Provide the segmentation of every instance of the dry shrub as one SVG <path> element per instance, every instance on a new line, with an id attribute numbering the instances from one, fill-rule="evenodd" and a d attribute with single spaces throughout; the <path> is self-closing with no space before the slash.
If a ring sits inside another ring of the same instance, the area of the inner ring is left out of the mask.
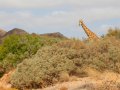
<path id="1" fill-rule="evenodd" d="M 69 81 L 70 78 L 68 73 L 65 72 L 61 72 L 59 76 L 59 81 L 64 82 L 65 81 Z"/>
<path id="2" fill-rule="evenodd" d="M 24 60 L 21 64 L 19 64 L 16 71 L 12 77 L 11 78 L 11 83 L 14 87 L 19 88 L 39 88 L 46 87 L 46 86 L 54 84 L 55 81 L 57 83 L 60 79 L 60 75 L 62 72 L 66 72 L 68 75 L 73 76 L 78 76 L 80 77 L 89 75 L 85 68 L 88 67 L 90 67 L 94 69 L 102 72 L 106 70 L 109 70 L 115 72 L 120 73 L 120 41 L 114 38 L 104 38 L 106 39 L 102 39 L 98 42 L 90 42 L 84 43 L 78 40 L 70 40 L 64 41 L 53 46 L 45 47 L 39 50 L 36 55 L 29 59 Z M 67 81 L 67 75 L 63 74 L 62 78 L 65 78 Z"/>
<path id="3" fill-rule="evenodd" d="M 67 40 L 57 43 L 56 46 L 63 48 L 69 48 L 76 49 L 77 50 L 86 48 L 87 46 L 85 43 L 77 39 L 70 39 L 72 40 Z"/>
<path id="4" fill-rule="evenodd" d="M 11 83 L 14 87 L 21 88 L 38 88 L 45 87 L 49 85 L 53 84 L 53 78 L 59 79 L 59 74 L 60 76 L 61 72 L 67 72 L 68 74 L 75 69 L 75 66 L 72 60 L 66 57 L 70 54 L 69 53 L 75 52 L 73 51 L 75 50 L 70 50 L 66 48 L 66 49 L 55 47 L 47 47 L 43 48 L 37 52 L 37 53 L 33 58 L 24 60 L 21 64 L 19 64 L 15 73 L 12 77 L 11 79 Z M 68 75 L 65 75 L 65 79 L 66 77 Z"/>

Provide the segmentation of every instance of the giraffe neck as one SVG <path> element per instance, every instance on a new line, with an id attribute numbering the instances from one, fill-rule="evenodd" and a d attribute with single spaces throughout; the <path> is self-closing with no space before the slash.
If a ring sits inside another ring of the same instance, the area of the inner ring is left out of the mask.
<path id="1" fill-rule="evenodd" d="M 88 37 L 88 38 L 92 40 L 93 39 L 100 39 L 95 35 L 97 34 L 95 34 L 88 28 L 87 27 L 82 21 L 81 25 Z"/>
<path id="2" fill-rule="evenodd" d="M 81 24 L 81 25 L 83 29 L 87 35 L 89 37 L 90 37 L 89 33 L 91 32 L 92 34 L 93 32 L 90 31 L 84 23 Z"/>

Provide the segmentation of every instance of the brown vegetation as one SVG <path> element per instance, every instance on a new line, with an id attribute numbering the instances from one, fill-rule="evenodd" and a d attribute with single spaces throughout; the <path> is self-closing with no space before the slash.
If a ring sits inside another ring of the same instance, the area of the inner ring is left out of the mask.
<path id="1" fill-rule="evenodd" d="M 7 47 L 8 44 L 3 45 L 0 49 L 1 51 L 8 50 L 7 59 L 6 56 L 2 57 L 7 54 L 2 52 L 0 59 L 1 58 L 3 65 L 9 66 L 11 69 L 11 63 L 12 65 L 16 64 L 17 68 L 10 78 L 10 82 L 12 86 L 18 89 L 28 89 L 47 88 L 46 89 L 45 90 L 57 90 L 63 89 L 74 90 L 86 89 L 87 90 L 119 90 L 120 88 L 120 61 L 119 63 L 120 57 L 120 40 L 119 35 L 120 35 L 118 31 L 114 33 L 114 31 L 110 31 L 107 35 L 100 39 L 100 41 L 94 42 L 82 41 L 74 39 L 64 39 L 50 38 L 43 36 L 45 37 L 40 37 L 37 35 L 33 35 L 29 37 L 25 38 L 25 42 L 27 38 L 31 41 L 23 46 L 25 46 L 23 49 L 19 48 L 15 49 L 12 47 L 16 47 L 16 45 L 21 47 L 21 45 L 21 40 L 19 36 L 14 43 L 10 43 Z M 19 59 L 18 58 L 19 55 L 25 55 L 23 56 L 27 55 L 22 52 L 25 51 L 28 50 L 27 52 L 31 51 L 30 58 L 29 56 L 25 59 L 23 58 L 20 64 L 14 62 Z M 41 47 L 37 48 L 29 47 L 29 44 L 30 43 L 30 45 L 38 45 L 38 41 L 40 46 Z M 49 85 L 56 85 L 47 89 Z M 69 82 L 66 84 L 67 83 L 60 84 L 58 84 L 62 82 Z M 8 38 L 7 43 L 12 39 Z M 4 49 L 2 48 L 7 48 L 6 47 L 9 49 Z M 26 49 L 28 46 L 29 48 L 30 49 Z M 35 40 L 35 37 L 39 37 L 37 38 Z M 55 84 L 58 83 L 57 85 Z M 34 51 L 35 48 L 35 52 Z"/>
<path id="2" fill-rule="evenodd" d="M 18 66 L 16 71 L 14 75 L 12 76 L 11 83 L 14 87 L 21 88 L 31 88 L 31 87 L 35 88 L 39 88 L 48 86 L 54 84 L 55 79 L 56 79 L 56 83 L 62 81 L 64 81 L 62 78 L 65 78 L 65 81 L 69 81 L 68 80 L 69 76 L 86 77 L 90 75 L 90 73 L 89 72 L 85 72 L 87 71 L 86 67 L 89 67 L 100 72 L 103 72 L 107 70 L 110 71 L 108 70 L 118 73 L 120 73 L 120 68 L 119 70 L 120 62 L 119 64 L 120 54 L 120 42 L 114 38 L 110 37 L 112 38 L 108 38 L 102 39 L 98 42 L 92 42 L 84 43 L 78 40 L 69 40 L 58 43 L 57 44 L 50 47 L 45 47 L 40 49 L 35 56 L 30 59 L 27 59 L 25 60 Z M 66 74 L 60 74 L 63 72 L 68 73 Z M 24 79 L 24 81 L 21 80 Z"/>

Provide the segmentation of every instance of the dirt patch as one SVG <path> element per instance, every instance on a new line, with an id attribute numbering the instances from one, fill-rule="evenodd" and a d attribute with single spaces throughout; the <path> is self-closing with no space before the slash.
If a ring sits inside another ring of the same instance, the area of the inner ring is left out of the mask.
<path id="1" fill-rule="evenodd" d="M 4 75 L 0 80 L 0 90 L 8 90 L 12 89 L 13 90 L 11 87 L 11 84 L 8 82 L 10 82 L 10 78 L 11 74 L 15 71 L 13 70 L 11 70 L 11 71 L 5 74 Z"/>
<path id="2" fill-rule="evenodd" d="M 94 73 L 93 75 L 89 73 L 91 75 L 90 77 L 78 78 L 77 77 L 76 81 L 72 81 L 60 83 L 53 86 L 48 87 L 43 89 L 37 89 L 40 90 L 120 90 L 120 74 L 118 74 L 111 72 L 107 72 L 107 71 L 104 73 L 102 73 L 98 75 L 98 72 L 94 72 Z M 94 74 L 97 73 L 97 75 Z M 93 72 L 92 70 L 91 72 Z"/>
<path id="3" fill-rule="evenodd" d="M 90 69 L 86 69 L 87 73 L 89 70 L 88 76 L 89 74 L 89 77 L 79 78 L 78 78 L 75 76 L 69 77 L 69 81 L 67 82 L 65 82 L 59 83 L 49 87 L 41 89 L 36 89 L 39 90 L 120 90 L 120 74 L 115 73 L 106 71 L 107 72 L 101 73 L 96 71 L 89 68 Z M 11 84 L 9 82 L 11 74 L 14 73 L 14 70 L 11 71 L 3 76 L 0 80 L 0 90 L 17 90 L 12 88 L 11 89 Z"/>

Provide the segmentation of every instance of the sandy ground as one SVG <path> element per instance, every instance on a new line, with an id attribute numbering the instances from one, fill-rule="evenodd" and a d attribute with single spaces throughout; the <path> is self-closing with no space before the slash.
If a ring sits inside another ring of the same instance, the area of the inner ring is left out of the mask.
<path id="1" fill-rule="evenodd" d="M 11 88 L 11 84 L 9 84 L 11 74 L 15 71 L 13 70 L 11 70 L 11 71 L 5 74 L 4 75 L 1 79 L 0 77 L 0 90 L 13 90 Z"/>
<path id="2" fill-rule="evenodd" d="M 89 74 L 88 72 L 89 77 L 80 78 L 74 77 L 70 77 L 70 80 L 68 82 L 64 82 L 56 84 L 52 86 L 42 89 L 31 89 L 34 90 L 120 90 L 120 74 L 112 73 L 114 72 L 107 72 L 107 71 L 103 73 L 101 73 L 91 70 L 89 70 Z M 13 71 L 9 72 L 10 73 L 4 75 L 0 80 L 0 90 L 16 90 L 10 87 L 12 86 L 10 85 L 9 82 L 10 75 L 15 71 Z"/>
<path id="3" fill-rule="evenodd" d="M 120 84 L 119 86 L 120 82 L 120 77 L 117 77 L 119 76 L 113 73 L 105 73 L 104 75 L 99 77 L 100 78 L 96 77 L 92 77 L 78 78 L 78 80 L 74 81 L 65 82 L 63 83 L 57 84 L 53 86 L 42 89 L 37 89 L 40 90 L 120 90 Z"/>
<path id="4" fill-rule="evenodd" d="M 108 71 L 103 72 L 105 73 L 101 73 L 93 69 L 89 68 L 86 69 L 87 73 L 88 71 L 88 76 L 90 77 L 79 78 L 75 77 L 77 78 L 70 77 L 70 80 L 67 82 L 60 83 L 43 89 L 36 89 L 39 90 L 120 90 L 120 74 L 115 73 Z"/>

